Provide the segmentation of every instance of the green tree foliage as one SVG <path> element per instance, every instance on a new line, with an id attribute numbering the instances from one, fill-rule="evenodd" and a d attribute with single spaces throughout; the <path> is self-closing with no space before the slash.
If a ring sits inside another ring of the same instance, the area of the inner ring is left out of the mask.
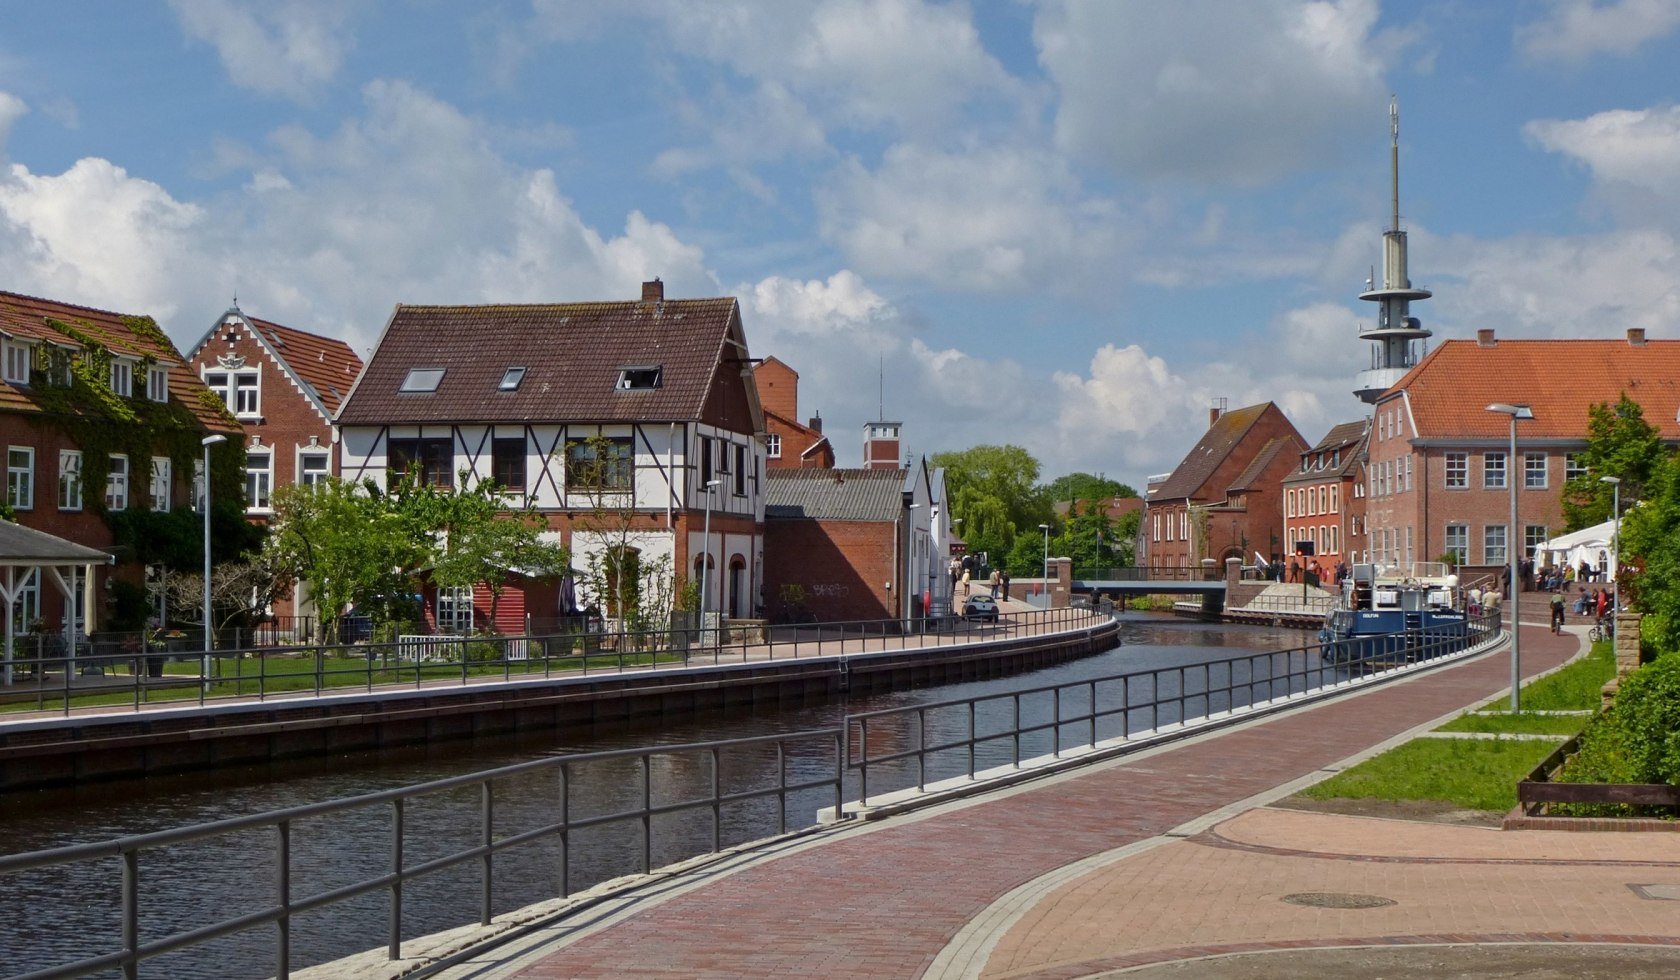
<path id="1" fill-rule="evenodd" d="M 1085 501 L 1117 498 L 1134 498 L 1139 495 L 1134 488 L 1114 480 L 1083 472 L 1076 472 L 1053 479 L 1045 487 L 1045 493 L 1052 502 Z"/>
<path id="2" fill-rule="evenodd" d="M 1099 499 L 1082 503 L 1076 499 L 1070 506 L 1068 517 L 1061 530 L 1051 541 L 1051 550 L 1056 556 L 1071 557 L 1076 568 L 1093 568 L 1112 567 L 1119 564 L 1115 529 Z M 1125 551 L 1130 552 L 1129 540 Z"/>
<path id="3" fill-rule="evenodd" d="M 1622 567 L 1618 575 L 1618 587 L 1632 607 L 1648 614 L 1642 632 L 1665 651 L 1680 650 L 1680 460 L 1669 454 L 1658 463 L 1644 485 L 1642 505 L 1625 511 L 1621 529 L 1620 556 Z"/>
<path id="4" fill-rule="evenodd" d="M 1051 522 L 1052 514 L 1049 498 L 1036 483 L 1040 469 L 1038 461 L 1024 448 L 1012 445 L 997 446 L 983 445 L 961 451 L 934 454 L 929 463 L 945 470 L 946 487 L 953 517 L 962 519 L 957 533 L 968 542 L 970 553 L 984 551 L 995 556 L 1011 554 L 1017 535 L 1038 534 L 1038 524 Z"/>
<path id="5" fill-rule="evenodd" d="M 1671 653 L 1660 657 L 1627 676 L 1618 687 L 1611 711 L 1612 724 L 1621 730 L 1621 746 L 1635 782 L 1680 784 L 1680 654 Z"/>
<path id="6" fill-rule="evenodd" d="M 1621 478 L 1620 497 L 1624 510 L 1645 497 L 1645 486 L 1654 468 L 1665 455 L 1657 428 L 1644 419 L 1641 407 L 1623 392 L 1615 405 L 1599 403 L 1589 407 L 1588 444 L 1580 457 L 1586 473 L 1567 481 L 1563 489 L 1563 509 L 1568 530 L 1577 530 L 1611 519 L 1614 488 L 1600 480 L 1606 475 Z"/>

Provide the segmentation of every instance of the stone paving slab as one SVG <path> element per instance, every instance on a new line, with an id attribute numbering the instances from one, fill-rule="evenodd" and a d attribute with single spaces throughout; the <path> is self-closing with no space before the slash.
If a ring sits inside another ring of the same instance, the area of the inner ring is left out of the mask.
<path id="1" fill-rule="evenodd" d="M 1220 896 L 1232 889 L 1233 877 L 1213 869 L 1229 862 L 1251 887 L 1321 892 L 1366 881 L 1367 863 L 1248 850 L 1210 838 L 1166 844 L 1164 835 L 1226 807 L 1245 807 L 1380 744 L 1500 693 L 1510 661 L 1497 654 L 1007 793 L 905 819 L 757 864 L 532 954 L 499 959 L 493 955 L 447 975 L 481 977 L 759 977 L 830 974 L 869 977 L 975 975 L 984 969 L 1031 972 L 1061 962 L 1099 964 L 1110 956 L 1129 953 L 1057 930 L 1061 918 L 1136 915 L 1129 929 L 1157 948 L 1165 936 L 1175 959 L 1202 954 L 1171 944 L 1201 941 L 1191 924 L 1215 918 L 1181 911 L 1219 908 L 1249 934 L 1309 945 L 1323 935 L 1382 935 L 1338 925 L 1332 912 L 1269 903 L 1233 910 Z M 1488 874 L 1560 884 L 1578 868 L 1529 863 L 1502 869 L 1476 864 L 1431 867 L 1429 880 L 1416 862 L 1395 864 L 1384 887 L 1406 888 L 1412 915 L 1418 894 L 1443 895 L 1452 910 L 1472 905 L 1468 876 Z M 1525 675 L 1555 667 L 1581 649 L 1576 635 L 1554 636 L 1537 624 L 1523 630 Z M 1105 875 L 1126 874 L 1128 866 L 1150 869 L 1149 888 L 1126 896 L 1100 890 Z M 1610 876 L 1629 873 L 1619 867 L 1591 890 L 1598 922 L 1610 919 Z M 1082 861 L 1098 869 L 1034 893 L 1034 883 Z M 1428 920 L 1455 930 L 1462 920 L 1434 913 Z M 1575 835 L 1550 835 L 1561 847 L 1578 847 Z M 1109 901 L 1080 903 L 1070 896 L 1101 893 Z M 1277 876 L 1286 869 L 1303 874 L 1287 882 Z M 1528 929 L 1514 911 L 1510 928 Z"/>

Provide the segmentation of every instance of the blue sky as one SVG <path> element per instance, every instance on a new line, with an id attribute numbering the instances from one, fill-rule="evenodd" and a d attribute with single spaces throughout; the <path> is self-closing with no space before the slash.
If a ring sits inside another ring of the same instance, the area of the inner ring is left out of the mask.
<path id="1" fill-rule="evenodd" d="M 1014 2 L 891 0 L 508 0 L 461 4 L 432 0 L 91 0 L 73 5 L 7 0 L 0 28 L 0 288 L 154 316 L 185 348 L 237 297 L 245 312 L 370 347 L 397 302 L 520 302 L 634 298 L 643 278 L 663 277 L 669 296 L 737 295 L 755 356 L 777 355 L 801 372 L 801 413 L 821 413 L 846 465 L 881 400 L 917 453 L 1011 441 L 1031 448 L 1049 476 L 1081 468 L 1134 483 L 1176 464 L 1206 424 L 1208 404 L 1278 400 L 1309 441 L 1361 412 L 1348 390 L 1369 355 L 1356 333 L 1373 311 L 1355 298 L 1379 255 L 1388 206 L 1388 98 L 1401 101 L 1402 220 L 1410 235 L 1412 280 L 1437 294 L 1412 310 L 1443 340 L 1493 326 L 1502 337 L 1680 335 L 1680 0 Z"/>

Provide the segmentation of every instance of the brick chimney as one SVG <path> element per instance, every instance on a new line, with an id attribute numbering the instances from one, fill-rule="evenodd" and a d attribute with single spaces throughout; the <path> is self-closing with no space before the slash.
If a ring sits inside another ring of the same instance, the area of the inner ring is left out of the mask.
<path id="1" fill-rule="evenodd" d="M 808 419 L 808 427 L 819 433 L 823 431 L 823 421 L 819 414 Z"/>
<path id="2" fill-rule="evenodd" d="M 1646 330 L 1643 328 L 1628 328 L 1626 333 L 1628 342 L 1630 346 L 1640 347 L 1646 345 Z"/>
<path id="3" fill-rule="evenodd" d="M 1478 347 L 1489 348 L 1497 346 L 1497 342 L 1495 338 L 1495 330 L 1491 328 L 1478 329 L 1476 338 Z"/>
<path id="4" fill-rule="evenodd" d="M 1224 398 L 1216 398 L 1210 406 L 1209 411 L 1209 424 L 1210 428 L 1215 424 L 1224 413 L 1227 406 L 1227 400 Z"/>
<path id="5" fill-rule="evenodd" d="M 644 281 L 642 285 L 641 302 L 652 304 L 662 303 L 664 297 L 663 282 L 657 277 L 650 281 Z"/>

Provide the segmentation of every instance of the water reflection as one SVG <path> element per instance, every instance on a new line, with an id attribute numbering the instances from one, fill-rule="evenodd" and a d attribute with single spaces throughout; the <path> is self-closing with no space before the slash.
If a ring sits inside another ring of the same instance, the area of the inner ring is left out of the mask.
<path id="1" fill-rule="evenodd" d="M 0 797 L 7 853 L 105 839 L 364 793 L 550 756 L 652 745 L 686 743 L 835 726 L 846 713 L 919 704 L 1188 664 L 1156 684 L 1097 685 L 1097 703 L 1136 705 L 1184 693 L 1186 713 L 1247 702 L 1250 680 L 1272 693 L 1241 658 L 1306 642 L 1298 631 L 1129 617 L 1123 625 L 1123 646 L 1092 657 L 1012 676 L 837 699 L 580 727 L 256 767 Z M 120 864 L 115 859 L 60 871 L 13 875 L 0 888 L 0 910 L 11 928 L 0 932 L 0 974 L 9 975 L 118 948 Z M 265 829 L 147 854 L 141 873 L 142 941 L 267 906 L 275 896 L 274 833 Z M 565 861 L 556 838 L 537 841 L 497 860 L 493 910 L 503 912 L 556 896 L 563 876 L 572 891 L 641 869 L 644 843 L 638 821 L 575 830 Z M 316 817 L 292 828 L 293 898 L 318 894 L 389 870 L 393 813 L 381 809 Z M 389 899 L 379 892 L 293 920 L 292 966 L 299 968 L 384 944 Z M 405 808 L 402 846 L 408 866 L 476 844 L 482 831 L 476 789 L 420 797 Z M 275 931 L 265 927 L 149 962 L 142 975 L 161 977 L 261 977 L 273 973 Z M 833 744 L 817 740 L 778 757 L 771 743 L 731 748 L 718 757 L 714 776 L 726 792 L 741 793 L 776 785 L 778 764 L 797 782 L 833 773 Z M 404 892 L 404 937 L 410 938 L 477 920 L 480 887 L 477 865 L 469 863 L 416 882 Z M 563 793 L 555 770 L 505 779 L 496 786 L 495 831 L 499 839 L 558 821 Z M 573 772 L 564 793 L 574 819 L 641 805 L 641 763 L 629 758 Z M 870 755 L 967 738 L 968 711 L 954 708 L 928 712 L 924 724 L 901 717 L 869 731 Z M 693 752 L 655 757 L 650 775 L 656 804 L 709 797 L 715 768 L 709 753 Z M 655 816 L 651 864 L 664 865 L 710 847 L 713 831 L 709 812 Z M 739 801 L 722 808 L 717 833 L 724 847 L 775 834 L 783 813 L 774 797 Z M 975 710 L 976 733 L 1004 731 L 1018 710 L 1028 723 L 1048 723 L 1059 709 L 1047 693 L 985 702 Z M 984 739 L 972 748 L 979 768 L 1050 752 L 1055 732 L 1049 728 L 1019 738 Z M 1159 711 L 1135 710 L 1095 719 L 1099 738 L 1177 720 L 1176 702 Z M 833 795 L 820 789 L 793 794 L 785 812 L 789 827 L 808 826 Z M 924 778 L 931 780 L 968 771 L 967 745 L 933 755 Z M 913 762 L 871 771 L 871 792 L 916 781 Z M 1061 718 L 1090 713 L 1090 688 L 1076 688 L 1061 699 Z M 1085 741 L 1091 722 L 1063 726 L 1063 744 Z"/>

